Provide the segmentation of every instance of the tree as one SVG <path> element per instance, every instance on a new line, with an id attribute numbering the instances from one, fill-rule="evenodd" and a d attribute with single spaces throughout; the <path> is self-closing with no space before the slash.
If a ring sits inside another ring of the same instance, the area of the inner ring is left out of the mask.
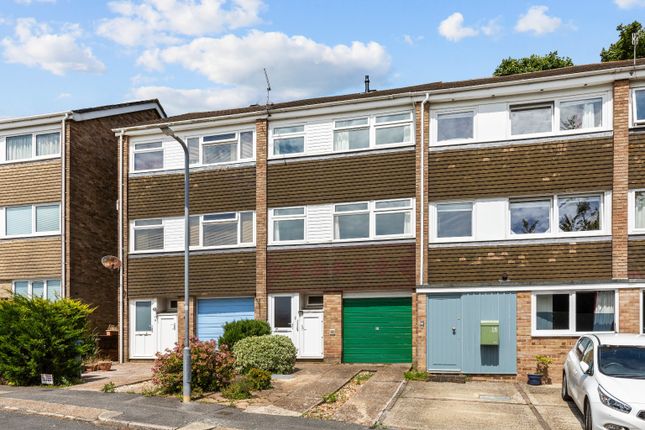
<path id="1" fill-rule="evenodd" d="M 528 57 L 518 58 L 509 58 L 503 59 L 492 75 L 496 76 L 503 76 L 545 70 L 555 69 L 574 65 L 571 57 L 563 57 L 559 56 L 557 51 L 552 51 L 545 55 L 538 55 L 534 54 Z"/>
<path id="2" fill-rule="evenodd" d="M 621 24 L 616 27 L 616 29 L 619 33 L 619 39 L 607 48 L 602 48 L 600 55 L 602 62 L 615 61 L 633 59 L 634 52 L 632 42 L 632 34 L 638 32 L 642 32 L 637 47 L 637 58 L 641 57 L 645 57 L 645 32 L 640 22 L 635 21 L 630 24 L 625 25 Z"/>

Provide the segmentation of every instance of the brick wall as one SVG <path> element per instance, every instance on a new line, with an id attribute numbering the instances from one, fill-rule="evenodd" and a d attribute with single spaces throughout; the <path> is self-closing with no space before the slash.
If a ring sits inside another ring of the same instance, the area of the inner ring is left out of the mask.
<path id="1" fill-rule="evenodd" d="M 185 314 L 184 309 L 184 303 L 183 299 L 179 299 L 177 305 L 178 331 L 178 343 L 183 345 L 184 339 L 184 332 L 185 328 L 184 317 Z M 189 297 L 189 327 L 190 337 L 195 337 L 196 335 L 195 325 L 196 305 L 196 301 L 194 297 Z"/>
<path id="2" fill-rule="evenodd" d="M 323 298 L 324 340 L 324 356 L 325 362 L 338 363 L 342 360 L 342 292 L 329 292 L 324 294 Z"/>
<path id="3" fill-rule="evenodd" d="M 619 291 L 619 332 L 624 333 L 641 333 L 640 296 L 642 293 L 640 289 L 623 289 Z"/>
<path id="4" fill-rule="evenodd" d="M 427 294 L 413 294 L 413 365 L 418 369 L 426 369 L 427 365 L 427 298 Z"/>
<path id="5" fill-rule="evenodd" d="M 256 123 L 256 286 L 255 309 L 255 318 L 259 320 L 267 320 L 267 283 L 266 276 L 267 254 L 267 164 L 268 138 L 267 132 L 268 126 L 268 120 L 258 120 Z"/>
<path id="6" fill-rule="evenodd" d="M 526 381 L 528 373 L 535 373 L 536 369 L 535 355 L 545 355 L 555 359 L 551 367 L 552 370 L 550 375 L 554 383 L 560 383 L 562 378 L 561 370 L 567 355 L 577 340 L 577 337 L 531 337 L 531 292 L 517 292 L 517 379 L 520 381 Z"/>
<path id="7" fill-rule="evenodd" d="M 628 279 L 628 232 L 627 221 L 628 214 L 627 207 L 629 159 L 629 122 L 628 118 L 629 102 L 629 80 L 614 81 L 613 108 L 613 179 L 612 202 L 612 279 Z"/>

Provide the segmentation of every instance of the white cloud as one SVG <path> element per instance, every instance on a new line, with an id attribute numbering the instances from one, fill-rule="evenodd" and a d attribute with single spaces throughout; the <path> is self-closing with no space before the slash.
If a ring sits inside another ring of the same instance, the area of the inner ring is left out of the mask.
<path id="1" fill-rule="evenodd" d="M 210 110 L 243 107 L 253 103 L 264 103 L 264 100 L 260 100 L 260 94 L 252 89 L 248 88 L 204 89 L 180 89 L 164 86 L 142 86 L 133 89 L 131 96 L 137 99 L 147 99 L 158 98 L 168 113 L 172 115 L 190 111 L 206 111 Z"/>
<path id="2" fill-rule="evenodd" d="M 68 92 L 62 92 L 58 94 L 57 99 L 64 99 L 71 98 L 72 96 L 72 94 Z"/>
<path id="3" fill-rule="evenodd" d="M 496 18 L 489 20 L 486 24 L 481 27 L 481 30 L 483 34 L 490 37 L 495 36 L 501 33 L 502 29 L 500 22 L 502 17 L 496 17 Z"/>
<path id="4" fill-rule="evenodd" d="M 53 33 L 51 28 L 46 24 L 40 23 L 33 18 L 23 18 L 16 20 L 15 37 L 6 37 L 0 42 L 4 50 L 4 58 L 7 63 L 21 64 L 33 67 L 39 67 L 57 75 L 63 75 L 69 71 L 88 72 L 101 72 L 105 70 L 104 64 L 95 57 L 89 47 L 79 44 L 77 40 L 82 35 L 82 30 L 78 24 L 64 24 L 58 33 Z"/>
<path id="5" fill-rule="evenodd" d="M 98 26 L 97 33 L 122 45 L 129 46 L 149 46 L 161 44 L 173 44 L 179 42 L 178 36 L 189 36 L 194 37 L 219 33 L 229 30 L 247 27 L 260 21 L 259 14 L 263 6 L 262 0 L 144 0 L 138 1 L 120 0 L 108 3 L 108 6 L 118 17 L 103 20 Z"/>
<path id="6" fill-rule="evenodd" d="M 342 44 L 333 46 L 325 45 L 303 36 L 289 36 L 283 33 L 252 30 L 244 36 L 226 35 L 219 38 L 198 38 L 184 45 L 146 51 L 140 56 L 138 63 L 150 69 L 159 70 L 166 64 L 175 64 L 205 76 L 217 85 L 234 88 L 244 94 L 264 94 L 265 82 L 262 69 L 267 67 L 273 89 L 272 96 L 275 100 L 310 97 L 316 95 L 333 93 L 361 84 L 363 74 L 370 74 L 374 81 L 384 77 L 390 68 L 390 58 L 383 46 L 375 42 L 353 42 L 349 45 Z"/>
<path id="7" fill-rule="evenodd" d="M 458 12 L 455 12 L 441 22 L 438 28 L 439 34 L 450 41 L 457 42 L 462 39 L 468 37 L 472 37 L 478 35 L 479 31 L 472 27 L 467 27 L 463 25 L 464 18 L 462 14 Z"/>
<path id="8" fill-rule="evenodd" d="M 614 2 L 619 8 L 624 9 L 628 9 L 641 7 L 645 7 L 645 0 L 614 0 Z"/>
<path id="9" fill-rule="evenodd" d="M 540 6 L 531 6 L 525 14 L 520 16 L 514 29 L 519 32 L 530 32 L 536 35 L 540 35 L 552 32 L 558 29 L 562 22 L 560 18 L 547 15 L 548 7 L 539 5 Z"/>
<path id="10" fill-rule="evenodd" d="M 403 42 L 408 45 L 412 46 L 416 44 L 418 42 L 424 39 L 424 37 L 422 36 L 412 36 L 408 34 L 404 34 L 403 37 Z"/>

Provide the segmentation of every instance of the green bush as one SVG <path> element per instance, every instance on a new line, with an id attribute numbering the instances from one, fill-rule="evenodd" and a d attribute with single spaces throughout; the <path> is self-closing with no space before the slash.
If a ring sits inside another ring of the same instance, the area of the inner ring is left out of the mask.
<path id="1" fill-rule="evenodd" d="M 192 377 L 191 384 L 196 395 L 202 392 L 212 392 L 217 391 L 228 385 L 234 375 L 234 359 L 227 346 L 222 346 L 217 350 L 215 341 L 200 341 L 196 339 L 190 339 Z M 158 353 L 153 368 L 153 382 L 161 394 L 172 394 L 181 393 L 183 382 L 183 347 L 177 344 L 174 349 L 164 354 Z"/>
<path id="2" fill-rule="evenodd" d="M 241 400 L 248 399 L 252 397 L 251 393 L 252 385 L 247 379 L 243 377 L 232 383 L 224 389 L 222 391 L 222 396 L 230 400 Z"/>
<path id="3" fill-rule="evenodd" d="M 96 352 L 96 339 L 90 327 L 88 318 L 94 309 L 76 300 L 64 299 L 54 301 L 38 298 L 30 299 L 16 295 L 12 300 L 0 301 L 0 378 L 11 385 L 40 385 L 40 374 L 53 374 L 55 385 L 68 384 L 79 379 L 82 369 L 82 361 Z"/>
<path id="4" fill-rule="evenodd" d="M 246 375 L 246 378 L 252 386 L 254 390 L 263 390 L 271 388 L 271 372 L 261 369 L 255 368 L 251 368 Z"/>
<path id="5" fill-rule="evenodd" d="M 249 337 L 237 342 L 233 349 L 233 352 L 237 362 L 237 366 L 239 370 L 245 373 L 254 368 L 265 370 L 274 373 L 286 374 L 293 372 L 296 359 L 296 349 L 292 342 L 288 337 L 279 335 L 263 335 L 265 336 Z"/>
<path id="6" fill-rule="evenodd" d="M 271 334 L 271 328 L 267 322 L 258 320 L 240 320 L 226 323 L 224 326 L 224 333 L 219 339 L 219 345 L 227 345 L 231 350 L 237 342 L 245 338 L 253 336 L 262 336 Z"/>
<path id="7" fill-rule="evenodd" d="M 405 372 L 404 375 L 405 379 L 409 381 L 427 381 L 429 376 L 428 372 L 421 370 L 412 369 L 410 370 Z"/>

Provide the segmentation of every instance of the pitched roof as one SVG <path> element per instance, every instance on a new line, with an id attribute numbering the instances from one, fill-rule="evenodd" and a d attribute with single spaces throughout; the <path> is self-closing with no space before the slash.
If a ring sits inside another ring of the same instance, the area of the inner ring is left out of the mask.
<path id="1" fill-rule="evenodd" d="M 523 73 L 505 76 L 498 76 L 457 81 L 445 82 L 441 81 L 411 86 L 365 92 L 296 100 L 272 104 L 268 106 L 268 110 L 277 109 L 292 108 L 344 101 L 354 100 L 359 101 L 383 96 L 463 88 L 492 84 L 521 81 L 549 77 L 569 75 L 622 68 L 633 65 L 633 60 L 588 64 L 534 72 Z M 245 107 L 213 111 L 194 112 L 177 115 L 158 120 L 142 123 L 137 126 L 141 126 L 219 117 L 240 114 L 257 112 L 258 113 L 267 111 L 267 105 L 253 105 Z M 637 65 L 645 65 L 645 59 L 637 59 Z"/>
<path id="2" fill-rule="evenodd" d="M 165 118 L 167 115 L 158 99 L 149 99 L 147 100 L 139 100 L 121 103 L 107 105 L 78 109 L 74 109 L 70 112 L 80 114 L 102 111 L 113 109 L 125 108 L 133 106 L 149 104 L 156 104 L 163 114 Z"/>

